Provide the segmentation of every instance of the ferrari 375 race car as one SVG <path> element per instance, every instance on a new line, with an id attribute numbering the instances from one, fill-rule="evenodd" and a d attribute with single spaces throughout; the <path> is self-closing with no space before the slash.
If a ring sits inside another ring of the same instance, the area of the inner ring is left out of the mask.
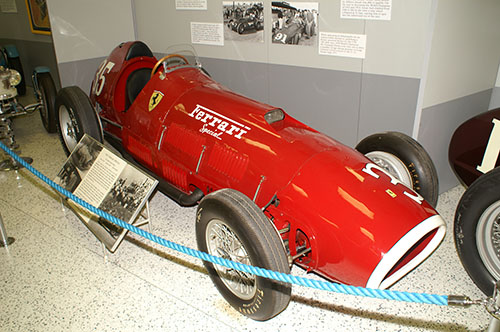
<path id="1" fill-rule="evenodd" d="M 456 129 L 449 146 L 449 158 L 450 164 L 456 175 L 467 188 L 458 205 L 455 216 L 454 227 L 455 244 L 462 263 L 468 273 L 479 288 L 487 295 L 491 295 L 496 281 L 500 280 L 500 163 L 498 159 L 500 152 L 500 107 L 474 117 L 465 122 Z"/>
<path id="2" fill-rule="evenodd" d="M 124 157 L 141 165 L 160 180 L 159 189 L 184 207 L 197 204 L 196 235 L 199 249 L 210 254 L 280 272 L 289 273 L 292 263 L 332 281 L 373 288 L 387 288 L 429 256 L 446 234 L 444 222 L 434 209 L 438 194 L 436 172 L 430 158 L 419 144 L 405 135 L 393 132 L 373 135 L 360 142 L 356 151 L 292 118 L 281 109 L 236 94 L 216 82 L 200 66 L 196 57 L 178 52 L 157 59 L 143 42 L 126 42 L 116 47 L 96 72 L 89 98 L 79 87 L 65 87 L 56 97 L 56 106 L 59 132 L 64 149 L 69 153 L 85 132 L 100 141 L 105 139 L 122 153 Z M 256 320 L 267 320 L 285 309 L 290 299 L 291 285 L 217 266 L 206 262 L 206 267 L 215 285 L 228 302 L 240 312 Z"/>

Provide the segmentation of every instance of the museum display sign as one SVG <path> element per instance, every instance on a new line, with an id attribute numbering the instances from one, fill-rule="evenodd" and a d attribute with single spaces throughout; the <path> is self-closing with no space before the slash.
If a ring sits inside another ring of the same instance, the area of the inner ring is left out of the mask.
<path id="1" fill-rule="evenodd" d="M 88 135 L 84 135 L 72 152 L 56 177 L 55 182 L 78 197 L 90 204 L 126 222 L 139 226 L 149 222 L 148 199 L 156 186 L 158 181 L 137 168 L 131 165 Z M 126 234 L 127 230 L 122 229 L 68 200 L 67 204 L 93 233 L 110 251 L 114 252 Z"/>

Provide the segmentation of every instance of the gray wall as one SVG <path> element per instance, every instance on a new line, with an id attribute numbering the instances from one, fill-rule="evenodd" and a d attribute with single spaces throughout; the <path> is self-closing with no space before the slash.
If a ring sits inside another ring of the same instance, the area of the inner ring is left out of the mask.
<path id="1" fill-rule="evenodd" d="M 492 94 L 490 102 L 489 109 L 495 109 L 500 107 L 500 87 L 498 86 L 494 88 L 493 89 Z"/>
<path id="2" fill-rule="evenodd" d="M 487 110 L 491 96 L 492 90 L 490 89 L 484 91 L 426 108 L 422 111 L 422 118 L 421 125 L 418 137 L 420 142 L 426 149 L 434 161 L 438 173 L 441 191 L 448 190 L 459 183 L 450 167 L 448 161 L 448 147 L 453 133 L 458 126 L 466 120 Z"/>
<path id="3" fill-rule="evenodd" d="M 50 68 L 52 76 L 57 87 L 60 87 L 58 69 L 51 35 L 47 35 L 35 34 L 31 32 L 26 4 L 25 0 L 15 0 L 17 9 L 17 13 L 4 13 L 0 11 L 0 45 L 13 44 L 15 45 L 19 53 L 24 73 L 27 78 L 26 84 L 32 86 L 30 77 L 35 66 L 46 66 Z"/>
<path id="4" fill-rule="evenodd" d="M 424 82 L 422 92 L 422 106 L 417 138 L 429 152 L 438 170 L 441 190 L 447 190 L 458 183 L 448 164 L 448 146 L 454 130 L 466 119 L 486 111 L 492 106 L 492 93 L 496 84 L 500 55 L 500 1 L 496 0 L 473 1 L 467 0 L 439 0 L 436 7 L 434 28 L 431 41 L 428 65 L 422 78 Z"/>
<path id="5" fill-rule="evenodd" d="M 237 92 L 284 109 L 297 119 L 351 146 L 373 132 L 396 130 L 411 134 L 419 84 L 419 79 L 395 77 L 381 75 L 283 65 L 267 64 L 208 58 L 203 58 L 202 63 L 214 79 Z"/>
<path id="6" fill-rule="evenodd" d="M 428 149 L 437 167 L 441 181 L 441 189 L 445 190 L 458 183 L 449 169 L 447 161 L 447 148 L 452 132 L 462 121 L 499 103 L 497 75 L 500 56 L 500 2 L 496 0 L 471 1 L 467 0 L 415 0 L 393 1 L 391 21 L 340 19 L 340 0 L 316 0 L 319 4 L 319 31 L 365 34 L 367 38 L 366 59 L 360 59 L 318 55 L 317 47 L 276 45 L 270 42 L 271 21 L 270 16 L 271 1 L 265 0 L 265 26 L 264 43 L 226 42 L 224 46 L 194 45 L 206 68 L 216 80 L 242 94 L 283 108 L 294 117 L 351 146 L 370 133 L 388 130 L 398 130 L 414 136 Z M 153 0 L 112 0 L 105 2 L 97 0 L 49 0 L 51 22 L 54 29 L 54 40 L 63 86 L 77 84 L 87 91 L 98 64 L 121 41 L 136 39 L 144 40 L 156 54 L 162 54 L 173 44 L 190 43 L 190 22 L 222 23 L 221 0 L 208 0 L 208 11 L 175 10 L 175 1 Z"/>

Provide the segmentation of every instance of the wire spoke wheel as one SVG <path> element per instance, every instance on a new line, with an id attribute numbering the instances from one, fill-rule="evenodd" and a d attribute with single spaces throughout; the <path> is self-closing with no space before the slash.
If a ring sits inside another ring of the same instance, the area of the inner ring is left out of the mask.
<path id="1" fill-rule="evenodd" d="M 476 241 L 479 254 L 486 268 L 495 280 L 500 280 L 500 201 L 497 201 L 486 209 L 479 219 L 476 234 Z"/>
<path id="2" fill-rule="evenodd" d="M 475 180 L 462 196 L 456 210 L 454 221 L 454 235 L 457 252 L 465 269 L 474 282 L 489 297 L 493 292 L 496 281 L 500 280 L 500 190 L 500 168 L 497 167 Z"/>
<path id="3" fill-rule="evenodd" d="M 208 247 L 208 253 L 212 255 L 244 264 L 250 265 L 252 264 L 249 256 L 241 241 L 229 226 L 220 220 L 214 219 L 207 226 L 206 239 Z M 250 299 L 256 294 L 256 281 L 255 276 L 229 268 L 218 265 L 216 265 L 216 269 L 223 283 L 237 296 L 246 300 Z"/>
<path id="4" fill-rule="evenodd" d="M 287 256 L 281 238 L 272 223 L 252 200 L 240 192 L 232 189 L 222 189 L 204 196 L 197 208 L 196 236 L 199 250 L 231 261 L 283 273 L 289 273 L 290 269 Z M 204 263 L 212 281 L 226 301 L 239 312 L 255 320 L 266 320 L 275 316 L 285 309 L 289 302 L 291 291 L 291 285 L 233 269 L 208 262 Z"/>

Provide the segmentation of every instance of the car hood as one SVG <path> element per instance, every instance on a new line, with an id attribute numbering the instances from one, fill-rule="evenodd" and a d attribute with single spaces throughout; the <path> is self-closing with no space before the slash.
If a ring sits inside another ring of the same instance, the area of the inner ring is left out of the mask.
<path id="1" fill-rule="evenodd" d="M 318 273 L 343 283 L 374 288 L 386 288 L 398 280 L 420 263 L 434 251 L 445 236 L 445 223 L 432 207 L 417 194 L 391 177 L 356 151 L 340 146 L 338 149 L 319 152 L 305 162 L 294 177 L 277 195 L 280 200 L 280 209 L 285 213 L 292 223 L 299 225 L 300 230 L 310 237 L 312 252 L 313 267 Z M 297 206 L 307 207 L 297 210 Z M 322 234 L 314 237 L 310 234 Z"/>

